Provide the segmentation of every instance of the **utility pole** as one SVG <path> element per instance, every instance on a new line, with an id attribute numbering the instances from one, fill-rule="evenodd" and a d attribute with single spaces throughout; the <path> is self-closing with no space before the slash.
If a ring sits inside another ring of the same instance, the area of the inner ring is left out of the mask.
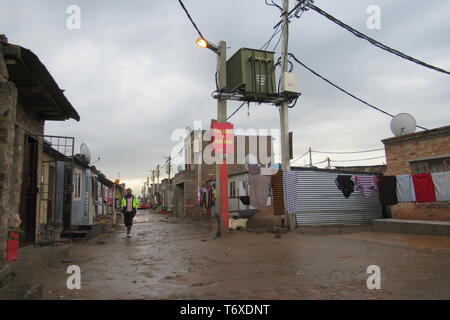
<path id="1" fill-rule="evenodd" d="M 159 180 L 160 172 L 160 168 L 159 163 L 156 168 L 156 175 L 157 183 L 158 193 L 160 190 Z M 157 205 L 159 205 L 159 196 L 157 196 Z"/>
<path id="2" fill-rule="evenodd" d="M 216 237 L 217 238 L 221 237 L 222 229 L 222 196 L 221 188 L 222 190 L 221 181 L 221 167 L 220 163 L 216 163 L 216 188 L 217 192 L 216 207 L 217 228 Z M 218 90 L 220 91 L 226 88 L 226 42 L 220 40 L 218 48 Z M 227 119 L 227 101 L 220 96 L 217 100 L 217 123 L 226 123 Z M 226 163 L 223 155 L 220 155 L 222 163 Z M 218 158 L 216 155 L 216 162 Z M 228 197 L 227 193 L 225 196 Z"/>
<path id="3" fill-rule="evenodd" d="M 152 204 L 153 204 L 155 193 L 155 170 L 152 170 L 152 176 L 151 174 L 152 184 L 152 189 L 151 187 L 152 193 L 151 191 L 152 199 L 151 197 Z"/>
<path id="4" fill-rule="evenodd" d="M 167 204 L 168 210 L 170 210 L 171 204 L 171 197 L 172 191 L 171 193 L 172 188 L 170 176 L 171 174 L 171 157 L 169 154 L 168 161 L 168 176 L 167 193 Z"/>
<path id="5" fill-rule="evenodd" d="M 170 185 L 170 181 L 171 167 L 171 156 L 168 157 L 168 161 L 167 163 L 168 165 L 167 169 L 168 177 L 168 181 Z"/>
<path id="6" fill-rule="evenodd" d="M 312 149 L 313 148 L 309 147 L 309 166 L 312 167 L 312 162 L 313 164 L 312 159 Z"/>
<path id="7" fill-rule="evenodd" d="M 199 207 L 199 211 L 198 213 L 199 217 L 201 216 L 200 201 L 200 190 L 202 182 L 202 171 L 201 173 L 202 167 L 202 160 L 203 162 L 202 155 L 202 144 L 203 140 L 202 137 L 203 131 L 199 130 L 196 135 L 194 142 L 194 155 L 196 160 L 197 166 L 197 206 Z"/>
<path id="8" fill-rule="evenodd" d="M 281 154 L 282 170 L 290 170 L 289 134 L 288 107 L 288 101 L 283 101 L 280 106 L 279 113 L 280 111 L 280 120 L 281 142 Z M 288 15 L 289 11 L 289 0 L 283 0 L 283 25 L 282 29 L 283 34 L 283 38 L 281 74 L 281 92 L 284 92 L 285 86 L 285 74 L 288 70 L 288 51 L 289 29 L 289 19 Z M 287 224 L 288 229 L 292 230 L 294 222 L 291 215 L 286 212 L 285 215 L 285 220 Z"/>

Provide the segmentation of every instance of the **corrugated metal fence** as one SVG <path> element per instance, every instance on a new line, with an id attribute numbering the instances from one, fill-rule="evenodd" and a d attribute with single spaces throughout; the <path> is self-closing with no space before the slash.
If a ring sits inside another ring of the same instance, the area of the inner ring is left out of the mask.
<path id="1" fill-rule="evenodd" d="M 335 180 L 339 173 L 315 171 L 297 171 L 299 175 L 299 187 L 300 211 L 295 214 L 296 222 L 297 226 L 349 225 L 366 224 L 373 220 L 382 218 L 382 209 L 378 199 L 378 191 L 373 191 L 369 197 L 365 198 L 360 191 L 356 191 L 351 194 L 349 198 L 345 198 L 341 191 L 336 187 Z"/>

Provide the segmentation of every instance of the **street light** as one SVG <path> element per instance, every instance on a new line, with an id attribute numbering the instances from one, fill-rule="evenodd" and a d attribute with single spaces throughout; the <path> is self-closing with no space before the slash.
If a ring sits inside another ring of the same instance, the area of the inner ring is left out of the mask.
<path id="1" fill-rule="evenodd" d="M 216 163 L 216 181 L 217 199 L 215 208 L 217 220 L 217 229 L 216 238 L 221 238 L 222 228 L 228 229 L 228 221 L 229 217 L 228 206 L 228 194 L 227 190 L 228 180 L 228 170 L 226 161 L 220 161 L 223 163 Z M 218 65 L 216 74 L 217 80 L 217 90 L 222 91 L 226 90 L 226 41 L 220 41 L 218 45 L 213 44 L 203 37 L 200 37 L 196 42 L 199 47 L 203 48 L 207 48 L 215 52 L 218 56 Z M 227 123 L 227 100 L 221 96 L 217 98 L 217 123 Z"/>
<path id="2" fill-rule="evenodd" d="M 207 48 L 213 51 L 218 54 L 219 54 L 219 49 L 217 45 L 215 45 L 207 40 L 201 37 L 196 41 L 196 43 L 197 45 L 202 48 Z"/>

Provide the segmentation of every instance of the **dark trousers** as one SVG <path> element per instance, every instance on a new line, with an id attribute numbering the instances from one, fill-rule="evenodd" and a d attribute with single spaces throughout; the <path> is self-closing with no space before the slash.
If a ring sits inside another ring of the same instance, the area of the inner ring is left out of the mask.
<path id="1" fill-rule="evenodd" d="M 131 227 L 133 223 L 133 219 L 135 215 L 135 212 L 133 211 L 131 212 L 125 212 L 124 215 L 124 223 L 127 228 L 131 228 Z"/>

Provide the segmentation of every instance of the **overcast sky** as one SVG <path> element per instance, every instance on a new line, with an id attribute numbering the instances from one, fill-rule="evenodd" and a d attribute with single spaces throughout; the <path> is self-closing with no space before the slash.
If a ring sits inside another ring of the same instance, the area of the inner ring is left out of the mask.
<path id="1" fill-rule="evenodd" d="M 112 180 L 119 176 L 139 191 L 150 171 L 165 161 L 163 155 L 169 155 L 176 144 L 170 137 L 175 129 L 195 126 L 193 121 L 203 121 L 206 127 L 216 112 L 216 101 L 209 96 L 214 89 L 215 56 L 211 51 L 197 48 L 194 43 L 198 36 L 176 0 L 155 1 L 149 0 L 69 0 L 0 0 L 0 33 L 6 33 L 10 42 L 31 49 L 47 67 L 80 115 L 82 121 L 46 122 L 46 134 L 74 136 L 78 147 L 83 142 L 89 146 L 94 159 L 101 158 L 95 165 Z M 351 92 L 393 114 L 408 112 L 424 127 L 433 128 L 450 124 L 450 76 L 421 67 L 385 52 L 352 35 L 313 11 L 308 11 L 299 20 L 294 19 L 290 25 L 290 51 L 312 68 Z M 422 1 L 400 0 L 317 0 L 316 5 L 371 37 L 417 58 L 450 70 L 450 19 L 450 2 L 445 0 Z M 297 104 L 289 113 L 290 130 L 294 132 L 294 155 L 299 156 L 311 146 L 314 150 L 347 151 L 382 148 L 381 140 L 392 136 L 389 128 L 390 118 L 363 105 L 338 91 L 296 64 L 294 72 L 299 76 L 302 95 Z M 229 58 L 240 47 L 259 48 L 268 40 L 279 17 L 278 9 L 265 5 L 264 0 L 184 0 L 185 4 L 204 35 L 212 42 L 227 41 Z M 249 111 L 244 107 L 231 121 L 239 128 L 279 129 L 278 110 L 272 105 L 252 105 Z M 70 5 L 78 5 L 81 10 L 81 30 L 69 30 L 66 25 L 69 15 L 65 12 Z M 369 16 L 366 11 L 371 4 L 381 8 L 381 29 L 369 30 L 366 23 Z M 330 156 L 333 160 L 358 159 L 383 155 L 383 151 L 365 154 Z M 357 165 L 383 163 L 383 159 L 346 164 Z M 313 161 L 318 163 L 327 156 L 315 153 Z M 229 101 L 228 114 L 235 110 L 237 103 Z M 273 49 L 276 40 L 268 48 Z M 297 2 L 290 0 L 291 7 Z M 276 51 L 280 55 L 280 45 Z"/>

